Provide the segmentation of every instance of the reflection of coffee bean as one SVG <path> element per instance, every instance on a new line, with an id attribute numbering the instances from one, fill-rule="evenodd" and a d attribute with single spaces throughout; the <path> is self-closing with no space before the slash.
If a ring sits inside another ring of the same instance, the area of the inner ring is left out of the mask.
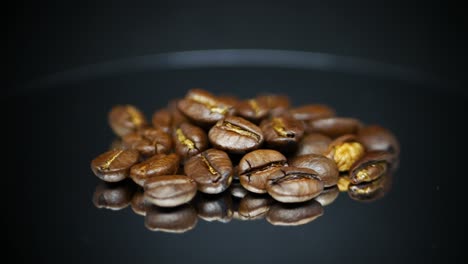
<path id="1" fill-rule="evenodd" d="M 165 207 L 172 207 L 180 205 L 190 201 L 195 196 L 197 189 L 196 182 L 188 176 L 182 175 L 165 175 L 163 176 L 157 176 L 146 180 L 144 187 L 145 195 L 145 199 L 150 202 L 158 206 Z"/>
<path id="2" fill-rule="evenodd" d="M 101 182 L 97 185 L 95 191 L 93 195 L 93 204 L 98 208 L 103 208 L 113 210 L 120 210 L 127 207 L 129 204 L 135 191 L 135 185 L 130 181 L 126 180 L 124 181 L 115 183 Z"/>
<path id="3" fill-rule="evenodd" d="M 196 210 L 189 204 L 185 204 L 177 207 L 168 208 L 160 207 L 153 205 L 149 206 L 145 218 L 145 224 L 146 228 L 152 231 L 158 231 L 172 233 L 183 233 L 188 231 L 192 229 L 196 226 L 198 219 Z"/>
<path id="4" fill-rule="evenodd" d="M 332 186 L 334 187 L 325 188 L 320 195 L 314 198 L 317 201 L 323 206 L 326 206 L 334 202 L 339 195 L 339 190 L 337 186 Z"/>
<path id="5" fill-rule="evenodd" d="M 313 200 L 302 203 L 286 204 L 277 202 L 271 206 L 269 212 L 267 213 L 266 220 L 270 223 L 274 225 L 283 226 L 294 226 L 306 224 L 314 220 L 319 217 L 323 214 L 323 208 L 320 203 L 314 200 Z"/>

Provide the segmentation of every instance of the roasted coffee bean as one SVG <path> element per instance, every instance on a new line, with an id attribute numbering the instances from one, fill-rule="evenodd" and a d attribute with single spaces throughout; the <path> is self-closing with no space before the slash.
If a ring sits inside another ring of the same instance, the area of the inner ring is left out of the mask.
<path id="1" fill-rule="evenodd" d="M 392 181 L 393 179 L 391 174 L 387 174 L 371 182 L 367 182 L 359 184 L 353 184 L 349 185 L 348 191 L 348 195 L 351 199 L 362 202 L 372 202 L 382 198 L 389 192 L 392 186 Z"/>
<path id="2" fill-rule="evenodd" d="M 298 142 L 302 139 L 304 131 L 304 127 L 303 122 L 286 115 L 274 117 L 268 119 L 261 122 L 260 127 L 263 133 L 266 143 L 272 148 L 288 151 L 294 150 L 297 146 Z"/>
<path id="3" fill-rule="evenodd" d="M 190 201 L 195 195 L 197 191 L 197 186 L 195 181 L 189 177 L 184 175 L 165 175 L 150 178 L 146 180 L 144 187 L 145 193 L 145 199 L 151 203 L 158 206 L 163 207 L 174 207 L 185 203 Z"/>
<path id="4" fill-rule="evenodd" d="M 208 222 L 217 221 L 224 223 L 230 222 L 233 217 L 232 202 L 232 198 L 230 194 L 225 192 L 221 194 L 211 195 L 200 193 L 198 193 L 193 202 L 195 208 L 198 213 L 198 217 Z"/>
<path id="5" fill-rule="evenodd" d="M 173 137 L 175 144 L 175 151 L 184 158 L 188 158 L 193 156 L 207 149 L 208 145 L 208 139 L 206 133 L 200 128 L 196 126 L 192 125 L 188 123 L 182 123 L 177 127 L 173 133 Z"/>
<path id="6" fill-rule="evenodd" d="M 270 114 L 270 116 L 276 116 L 284 114 L 290 106 L 290 102 L 288 96 L 284 95 L 265 94 L 257 97 L 256 100 L 259 104 L 266 104 L 269 110 Z"/>
<path id="7" fill-rule="evenodd" d="M 215 194 L 222 192 L 230 186 L 232 179 L 233 167 L 228 155 L 223 151 L 215 149 L 209 149 L 194 156 L 187 160 L 184 166 L 185 174 L 192 178 L 197 182 L 198 190 L 205 193 Z"/>
<path id="8" fill-rule="evenodd" d="M 152 123 L 154 127 L 163 131 L 168 134 L 171 134 L 172 130 L 173 123 L 173 119 L 171 113 L 168 109 L 161 109 L 153 113 L 152 119 Z"/>
<path id="9" fill-rule="evenodd" d="M 231 194 L 233 197 L 242 198 L 246 196 L 249 193 L 247 189 L 246 189 L 241 185 L 239 181 L 233 181 L 229 188 L 229 190 Z"/>
<path id="10" fill-rule="evenodd" d="M 177 207 L 169 208 L 160 207 L 153 205 L 149 206 L 145 218 L 145 227 L 152 231 L 157 231 L 171 233 L 183 233 L 188 231 L 194 228 L 198 221 L 197 213 L 195 209 L 189 204 L 185 204 Z"/>
<path id="11" fill-rule="evenodd" d="M 362 127 L 362 123 L 358 120 L 353 118 L 335 117 L 328 118 L 324 118 L 311 121 L 306 123 L 306 133 L 320 133 L 328 136 L 334 138 L 344 135 L 349 134 L 356 134 L 361 127 Z"/>
<path id="12" fill-rule="evenodd" d="M 116 135 L 123 136 L 131 132 L 137 131 L 137 130 L 142 128 L 147 125 L 146 119 L 142 113 L 136 107 L 129 105 L 118 105 L 113 107 L 109 113 L 108 117 L 110 126 Z"/>
<path id="13" fill-rule="evenodd" d="M 331 142 L 325 156 L 335 161 L 340 172 L 348 171 L 354 163 L 363 157 L 365 153 L 365 150 L 361 143 L 359 143 L 354 135 L 345 135 L 338 138 Z"/>
<path id="14" fill-rule="evenodd" d="M 244 153 L 258 148 L 263 142 L 264 138 L 260 128 L 252 123 L 240 117 L 229 116 L 224 119 L 217 122 L 210 130 L 208 136 L 211 143 L 217 148 L 233 153 Z"/>
<path id="15" fill-rule="evenodd" d="M 284 167 L 278 168 L 268 177 L 266 188 L 268 193 L 276 200 L 280 202 L 287 203 L 303 202 L 312 199 L 320 194 L 324 188 L 323 182 L 319 180 L 317 173 L 313 170 L 304 168 L 288 167 Z"/>
<path id="16" fill-rule="evenodd" d="M 236 105 L 237 113 L 242 117 L 254 123 L 258 123 L 261 119 L 266 118 L 269 113 L 270 108 L 269 108 L 267 103 L 266 100 L 249 99 L 240 102 Z"/>
<path id="17" fill-rule="evenodd" d="M 213 124 L 222 119 L 227 115 L 234 109 L 232 105 L 228 105 L 226 101 L 220 100 L 210 93 L 206 91 L 199 89 L 192 89 L 187 93 L 185 98 L 179 101 L 177 105 L 179 110 L 186 116 L 191 120 L 196 123 L 202 125 L 209 125 Z"/>
<path id="18" fill-rule="evenodd" d="M 183 99 L 174 99 L 169 102 L 168 107 L 167 107 L 169 112 L 171 115 L 171 132 L 181 124 L 184 123 L 189 122 L 189 121 L 186 117 L 178 108 L 178 102 L 182 100 Z"/>
<path id="19" fill-rule="evenodd" d="M 334 161 L 322 155 L 314 154 L 305 155 L 296 157 L 290 160 L 289 163 L 290 166 L 295 167 L 306 168 L 314 170 L 321 181 L 323 181 L 325 187 L 329 187 L 337 184 L 339 173 L 337 166 Z"/>
<path id="20" fill-rule="evenodd" d="M 147 209 L 148 205 L 145 201 L 144 196 L 144 192 L 142 188 L 138 188 L 138 189 L 134 194 L 131 201 L 131 207 L 134 213 L 138 214 L 139 215 L 145 216 L 146 214 Z"/>
<path id="21" fill-rule="evenodd" d="M 363 128 L 358 132 L 357 136 L 357 140 L 363 144 L 368 151 L 385 151 L 395 155 L 399 155 L 400 149 L 399 142 L 393 134 L 392 132 L 380 126 L 376 125 L 372 125 Z"/>
<path id="22" fill-rule="evenodd" d="M 265 194 L 260 194 L 249 193 L 245 197 L 241 199 L 238 210 L 239 215 L 243 217 L 246 220 L 253 220 L 260 219 L 264 218 L 270 207 L 274 201 L 271 197 Z"/>
<path id="23" fill-rule="evenodd" d="M 306 105 L 295 108 L 290 110 L 289 112 L 292 116 L 294 118 L 302 121 L 307 122 L 319 119 L 332 117 L 335 116 L 335 111 L 329 107 L 325 105 L 316 104 L 312 104 L 310 105 Z"/>
<path id="24" fill-rule="evenodd" d="M 100 155 L 94 159 L 91 163 L 91 168 L 95 175 L 102 180 L 109 182 L 115 182 L 120 181 L 128 177 L 129 173 L 131 167 L 138 162 L 139 158 L 139 154 L 136 150 L 132 150 L 115 149 L 106 152 Z"/>
<path id="25" fill-rule="evenodd" d="M 325 188 L 319 196 L 315 197 L 315 200 L 319 202 L 322 206 L 326 206 L 334 202 L 339 195 L 340 192 L 337 186 L 332 186 L 334 187 Z"/>
<path id="26" fill-rule="evenodd" d="M 329 145 L 332 141 L 330 137 L 324 135 L 319 133 L 312 133 L 304 136 L 302 140 L 300 142 L 298 146 L 298 149 L 296 153 L 297 156 L 303 155 L 314 154 L 322 154 L 326 153 L 327 150 Z"/>
<path id="27" fill-rule="evenodd" d="M 93 195 L 93 204 L 98 208 L 103 208 L 113 210 L 120 210 L 126 208 L 129 204 L 136 189 L 134 184 L 130 181 L 126 180 L 127 181 L 116 182 L 118 183 L 99 182 L 97 186 Z"/>
<path id="28" fill-rule="evenodd" d="M 286 157 L 278 151 L 266 149 L 259 149 L 246 154 L 239 163 L 238 167 L 238 171 L 241 185 L 248 190 L 252 192 L 259 193 L 266 193 L 266 183 L 268 176 L 278 168 L 286 165 Z"/>
<path id="29" fill-rule="evenodd" d="M 269 211 L 266 216 L 266 220 L 273 225 L 280 226 L 294 226 L 303 225 L 312 222 L 323 214 L 323 208 L 320 203 L 314 200 L 313 200 L 302 203 L 290 204 L 276 203 L 272 205 Z"/>
<path id="30" fill-rule="evenodd" d="M 172 138 L 168 134 L 163 131 L 159 129 L 150 128 L 146 128 L 137 132 L 133 132 L 126 135 L 122 138 L 124 145 L 127 148 L 134 149 L 140 152 L 140 154 L 147 157 L 155 154 L 159 154 L 163 153 L 167 154 L 171 152 L 172 146 Z"/>
<path id="31" fill-rule="evenodd" d="M 384 151 L 372 151 L 366 153 L 361 159 L 354 163 L 350 170 L 349 175 L 350 180 L 352 184 L 357 184 L 365 182 L 369 182 L 374 180 L 386 174 L 388 170 L 390 165 L 389 163 L 394 155 Z"/>
<path id="32" fill-rule="evenodd" d="M 169 175 L 175 174 L 178 170 L 180 161 L 180 158 L 177 154 L 173 153 L 168 155 L 164 154 L 157 154 L 146 160 L 140 163 L 133 166 L 130 172 L 130 176 L 134 182 L 141 186 L 144 186 L 146 180 L 154 176 Z"/>

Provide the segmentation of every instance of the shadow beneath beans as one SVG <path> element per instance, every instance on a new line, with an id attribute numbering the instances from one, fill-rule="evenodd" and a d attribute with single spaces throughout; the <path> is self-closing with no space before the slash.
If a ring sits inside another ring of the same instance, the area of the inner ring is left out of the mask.
<path id="1" fill-rule="evenodd" d="M 125 208 L 129 205 L 136 190 L 137 187 L 131 180 L 127 179 L 120 182 L 112 183 L 101 181 L 96 186 L 92 199 L 93 204 L 98 208 L 102 208 L 112 210 L 120 210 Z"/>

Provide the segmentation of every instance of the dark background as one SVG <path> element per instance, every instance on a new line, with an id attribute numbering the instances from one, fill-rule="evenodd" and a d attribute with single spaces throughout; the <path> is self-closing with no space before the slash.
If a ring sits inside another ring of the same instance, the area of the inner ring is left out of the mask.
<path id="1" fill-rule="evenodd" d="M 18 261 L 52 263 L 203 262 L 259 262 L 336 263 L 346 261 L 368 263 L 422 262 L 435 263 L 462 255 L 459 246 L 465 232 L 463 187 L 467 184 L 464 175 L 464 131 L 459 124 L 465 120 L 466 104 L 464 61 L 466 43 L 462 26 L 462 9 L 447 2 L 350 2 L 293 4 L 289 3 L 175 3 L 153 2 L 149 5 L 131 6 L 128 2 L 44 1 L 16 2 L 17 7 L 8 11 L 7 70 L 5 94 L 2 99 L 5 110 L 8 153 L 13 153 L 14 159 L 5 172 L 7 242 Z M 208 223 L 200 220 L 195 229 L 183 235 L 152 233 L 144 228 L 143 219 L 133 214 L 130 208 L 116 212 L 96 209 L 90 201 L 97 181 L 89 169 L 89 161 L 108 147 L 113 138 L 106 121 L 107 112 L 113 104 L 135 104 L 149 116 L 157 108 L 164 107 L 167 101 L 182 96 L 191 87 L 202 87 L 216 93 L 232 93 L 244 98 L 262 92 L 287 93 L 295 105 L 318 102 L 332 105 L 340 115 L 357 117 L 368 123 L 378 123 L 392 130 L 400 140 L 402 149 L 400 169 L 396 172 L 393 190 L 383 199 L 371 204 L 353 202 L 342 194 L 335 203 L 325 208 L 325 215 L 307 225 L 294 228 L 278 228 L 263 222 Z M 36 86 L 35 81 L 48 75 L 85 65 L 156 53 L 189 50 L 246 48 L 310 51 L 368 59 L 426 72 L 427 81 L 415 83 L 403 80 L 338 72 L 249 67 L 146 71 L 95 78 L 78 82 L 64 82 L 54 86 Z"/>

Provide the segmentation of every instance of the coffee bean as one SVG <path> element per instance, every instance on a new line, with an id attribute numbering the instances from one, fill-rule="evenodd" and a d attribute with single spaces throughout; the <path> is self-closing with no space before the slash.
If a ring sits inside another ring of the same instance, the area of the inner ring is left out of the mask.
<path id="1" fill-rule="evenodd" d="M 183 99 L 175 99 L 170 101 L 167 108 L 169 112 L 171 115 L 171 130 L 173 133 L 173 130 L 183 123 L 189 122 L 189 121 L 185 115 L 178 109 L 178 102 L 182 100 Z"/>
<path id="2" fill-rule="evenodd" d="M 239 181 L 233 181 L 230 186 L 229 189 L 230 192 L 233 197 L 242 198 L 246 196 L 249 193 L 248 190 L 243 187 Z"/>
<path id="3" fill-rule="evenodd" d="M 366 153 L 361 159 L 354 163 L 350 170 L 349 175 L 350 180 L 352 184 L 358 184 L 364 182 L 369 182 L 374 180 L 386 174 L 389 168 L 393 155 L 387 152 L 383 151 L 372 151 Z"/>
<path id="4" fill-rule="evenodd" d="M 146 126 L 147 124 L 146 120 L 144 116 L 141 111 L 139 111 L 136 107 L 129 105 L 118 105 L 113 107 L 109 113 L 108 117 L 110 126 L 116 135 L 123 136 L 131 132 L 133 132 Z"/>
<path id="5" fill-rule="evenodd" d="M 363 146 L 356 139 L 355 135 L 344 135 L 331 142 L 325 156 L 335 161 L 340 172 L 348 171 L 354 163 L 364 156 L 365 150 Z"/>
<path id="6" fill-rule="evenodd" d="M 195 181 L 189 177 L 184 175 L 166 175 L 154 177 L 147 179 L 144 185 L 145 195 L 145 199 L 151 203 L 161 207 L 174 207 L 185 203 L 190 201 L 195 195 L 197 191 L 197 186 Z"/>
<path id="7" fill-rule="evenodd" d="M 312 133 L 304 136 L 302 140 L 300 142 L 298 146 L 298 149 L 296 153 L 297 156 L 303 155 L 314 154 L 323 154 L 327 151 L 328 147 L 331 142 L 332 141 L 330 137 L 324 135 L 319 133 Z"/>
<path id="8" fill-rule="evenodd" d="M 149 205 L 145 202 L 144 195 L 144 191 L 142 188 L 138 188 L 138 189 L 134 194 L 131 201 L 131 207 L 134 213 L 138 214 L 139 215 L 145 216 L 146 214 L 147 209 Z"/>
<path id="9" fill-rule="evenodd" d="M 93 204 L 98 208 L 103 208 L 113 210 L 120 210 L 126 208 L 129 204 L 136 189 L 134 184 L 130 181 L 126 180 L 127 181 L 116 182 L 118 183 L 99 182 L 97 186 L 93 195 Z"/>
<path id="10" fill-rule="evenodd" d="M 171 112 L 167 109 L 161 109 L 153 113 L 152 119 L 152 123 L 155 128 L 160 129 L 166 133 L 171 135 L 172 130 L 172 126 L 173 122 Z"/>
<path id="11" fill-rule="evenodd" d="M 290 110 L 289 112 L 292 116 L 294 119 L 299 120 L 307 122 L 323 118 L 327 118 L 335 116 L 335 111 L 329 107 L 325 105 L 316 104 L 312 104 L 310 105 L 306 105 L 295 108 Z"/>
<path id="12" fill-rule="evenodd" d="M 243 198 L 242 198 L 239 205 L 238 212 L 244 219 L 249 220 L 253 220 L 260 219 L 264 218 L 274 201 L 271 197 L 265 194 L 258 194 L 250 193 Z"/>
<path id="13" fill-rule="evenodd" d="M 290 106 L 290 102 L 288 96 L 284 95 L 266 94 L 264 94 L 257 97 L 256 96 L 256 101 L 260 104 L 264 104 L 268 107 L 270 116 L 276 116 L 284 114 Z"/>
<path id="14" fill-rule="evenodd" d="M 224 223 L 230 222 L 233 217 L 232 202 L 232 196 L 226 192 L 221 194 L 211 195 L 200 193 L 198 193 L 193 202 L 195 208 L 198 213 L 198 217 L 208 222 L 217 221 Z"/>
<path id="15" fill-rule="evenodd" d="M 194 122 L 203 126 L 213 124 L 222 119 L 233 110 L 233 106 L 228 104 L 217 98 L 212 94 L 206 91 L 199 89 L 192 89 L 187 93 L 185 98 L 179 101 L 177 105 L 179 110 L 187 117 Z"/>
<path id="16" fill-rule="evenodd" d="M 296 148 L 298 143 L 302 138 L 304 131 L 304 127 L 303 122 L 286 115 L 275 117 L 262 121 L 260 127 L 263 133 L 265 140 L 269 147 L 286 151 L 290 151 Z"/>
<path id="17" fill-rule="evenodd" d="M 266 100 L 248 99 L 250 100 L 245 100 L 238 103 L 236 106 L 237 111 L 240 116 L 254 123 L 258 123 L 261 119 L 266 118 L 269 113 L 270 109 L 267 104 Z"/>
<path id="18" fill-rule="evenodd" d="M 296 157 L 290 160 L 289 163 L 290 166 L 295 167 L 306 168 L 314 170 L 321 181 L 323 181 L 325 187 L 336 185 L 338 180 L 339 172 L 337 166 L 334 161 L 322 155 L 312 154 L 308 154 L 310 155 L 305 155 Z"/>
<path id="19" fill-rule="evenodd" d="M 140 152 L 140 154 L 147 157 L 155 154 L 159 154 L 163 153 L 167 154 L 171 152 L 172 146 L 172 138 L 168 134 L 163 131 L 159 129 L 150 128 L 146 128 L 137 132 L 133 132 L 128 134 L 123 137 L 123 143 L 127 148 L 134 149 Z"/>
<path id="20" fill-rule="evenodd" d="M 206 133 L 200 128 L 196 126 L 192 125 L 188 123 L 182 123 L 174 130 L 173 135 L 173 139 L 175 143 L 175 151 L 184 158 L 189 158 L 207 149 L 208 145 L 208 139 Z"/>
<path id="21" fill-rule="evenodd" d="M 389 192 L 392 186 L 392 181 L 393 179 L 391 174 L 387 174 L 371 182 L 366 182 L 359 184 L 350 184 L 348 190 L 348 195 L 351 199 L 362 202 L 372 202 L 382 198 Z"/>
<path id="22" fill-rule="evenodd" d="M 291 167 L 283 167 L 281 168 L 277 168 L 268 178 L 266 188 L 268 193 L 276 200 L 280 202 L 287 203 L 303 202 L 304 201 L 310 200 L 319 195 L 322 191 L 324 187 L 323 182 L 318 179 L 317 172 L 310 169 Z"/>
<path id="23" fill-rule="evenodd" d="M 187 160 L 184 166 L 185 174 L 192 178 L 197 182 L 198 190 L 205 193 L 215 194 L 222 192 L 230 186 L 232 179 L 233 167 L 228 155 L 223 151 L 215 149 L 209 149 L 194 156 Z"/>
<path id="24" fill-rule="evenodd" d="M 155 231 L 165 232 L 170 233 L 183 233 L 193 229 L 196 225 L 198 221 L 197 213 L 195 209 L 189 204 L 185 204 L 177 207 L 168 208 L 160 207 L 153 205 L 149 206 L 145 218 L 145 226 L 148 230 Z"/>
<path id="25" fill-rule="evenodd" d="M 359 131 L 357 136 L 357 140 L 363 144 L 368 151 L 385 151 L 395 155 L 399 155 L 400 149 L 399 142 L 393 134 L 392 132 L 380 126 L 376 125 L 372 125 L 363 128 Z"/>
<path id="26" fill-rule="evenodd" d="M 273 171 L 274 172 L 277 168 L 285 166 L 286 164 L 286 157 L 278 151 L 266 149 L 259 149 L 246 154 L 239 163 L 238 168 L 239 177 L 241 185 L 248 190 L 252 192 L 259 193 L 266 193 L 266 185 L 267 179 Z"/>
<path id="27" fill-rule="evenodd" d="M 139 185 L 144 186 L 146 180 L 150 178 L 155 176 L 168 175 L 175 174 L 179 168 L 180 158 L 177 154 L 173 153 L 168 155 L 164 154 L 157 154 L 146 160 L 140 163 L 135 165 L 131 168 L 130 175 L 133 181 Z"/>
<path id="28" fill-rule="evenodd" d="M 361 127 L 362 127 L 362 123 L 358 120 L 353 118 L 335 117 L 329 117 L 331 118 L 326 118 L 314 120 L 306 123 L 306 133 L 321 133 L 330 137 L 333 138 L 348 134 L 356 134 Z"/>
<path id="29" fill-rule="evenodd" d="M 114 149 L 104 153 L 95 158 L 91 163 L 91 168 L 95 175 L 102 180 L 109 182 L 115 182 L 120 181 L 128 177 L 129 173 L 131 167 L 138 162 L 139 158 L 139 154 L 136 150 L 132 150 Z"/>
<path id="30" fill-rule="evenodd" d="M 294 226 L 303 225 L 312 222 L 323 214 L 323 207 L 316 200 L 312 200 L 303 203 L 291 204 L 276 203 L 272 205 L 268 213 L 267 212 L 266 220 L 273 225 L 278 226 Z"/>
<path id="31" fill-rule="evenodd" d="M 329 205 L 334 202 L 339 195 L 340 192 L 337 186 L 332 186 L 334 187 L 325 188 L 320 195 L 314 198 L 317 201 L 323 206 L 325 206 Z"/>
<path id="32" fill-rule="evenodd" d="M 264 138 L 260 128 L 252 123 L 240 117 L 229 116 L 224 119 L 217 122 L 209 131 L 208 137 L 211 143 L 217 148 L 234 153 L 243 153 L 258 148 L 263 142 Z"/>

